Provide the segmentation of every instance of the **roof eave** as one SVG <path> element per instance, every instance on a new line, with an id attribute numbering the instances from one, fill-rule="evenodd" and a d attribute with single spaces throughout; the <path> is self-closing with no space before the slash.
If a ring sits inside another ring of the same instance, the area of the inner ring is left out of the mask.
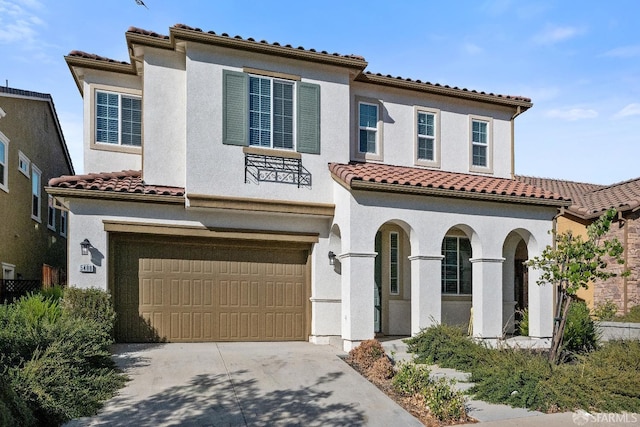
<path id="1" fill-rule="evenodd" d="M 386 192 L 402 194 L 411 194 L 440 197 L 480 200 L 507 203 L 514 203 L 543 206 L 556 207 L 566 207 L 570 205 L 570 201 L 564 200 L 549 199 L 534 197 L 528 197 L 505 195 L 488 193 L 461 191 L 428 187 L 422 187 L 414 186 L 352 180 L 348 184 L 332 173 L 332 177 L 339 183 L 351 190 L 356 190 Z"/>
<path id="2" fill-rule="evenodd" d="M 69 188 L 63 188 L 47 186 L 44 190 L 49 194 L 58 197 L 110 200 L 154 203 L 167 204 L 176 204 L 185 205 L 185 196 L 153 194 L 106 191 Z"/>
<path id="3" fill-rule="evenodd" d="M 129 63 L 110 62 L 102 60 L 80 57 L 81 56 L 66 55 L 64 58 L 73 76 L 80 93 L 83 94 L 82 84 L 79 76 L 75 68 L 86 68 L 90 69 L 132 75 L 136 75 L 137 73 L 134 65 Z"/>
<path id="4" fill-rule="evenodd" d="M 381 76 L 370 74 L 360 73 L 355 79 L 356 81 L 398 88 L 424 92 L 433 94 L 460 98 L 511 107 L 520 107 L 523 112 L 534 106 L 532 102 L 483 93 L 471 91 L 463 89 L 448 87 L 403 79 L 386 76 Z"/>

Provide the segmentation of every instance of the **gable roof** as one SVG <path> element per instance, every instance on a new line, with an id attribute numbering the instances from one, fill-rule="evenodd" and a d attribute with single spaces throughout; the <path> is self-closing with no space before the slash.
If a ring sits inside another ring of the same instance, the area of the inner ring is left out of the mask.
<path id="1" fill-rule="evenodd" d="M 0 96 L 4 96 L 16 98 L 21 98 L 47 102 L 48 103 L 58 136 L 62 146 L 62 150 L 68 167 L 71 173 L 75 173 L 73 165 L 59 120 L 56 111 L 52 96 L 49 94 L 12 88 L 7 86 L 0 86 Z"/>
<path id="2" fill-rule="evenodd" d="M 143 181 L 141 170 L 126 170 L 118 172 L 106 173 L 94 173 L 82 175 L 64 176 L 50 179 L 47 188 L 48 194 L 63 196 L 77 196 L 99 198 L 111 198 L 135 200 L 162 201 L 184 203 L 184 188 L 180 187 L 149 185 Z"/>
<path id="3" fill-rule="evenodd" d="M 492 201 L 531 204 L 551 206 L 568 206 L 571 202 L 561 195 L 517 180 L 418 168 L 371 163 L 357 163 L 353 162 L 348 164 L 334 163 L 329 163 L 329 169 L 334 179 L 350 190 L 366 190 L 421 194 L 435 196 L 485 200 Z"/>
<path id="4" fill-rule="evenodd" d="M 380 85 L 496 104 L 526 110 L 532 106 L 531 99 L 525 97 L 490 93 L 400 77 L 364 72 L 368 64 L 363 55 L 331 53 L 301 46 L 295 47 L 289 44 L 244 38 L 238 35 L 232 37 L 226 33 L 218 34 L 213 31 L 207 31 L 182 24 L 176 24 L 169 28 L 169 36 L 131 26 L 125 33 L 130 55 L 130 62 L 119 61 L 93 54 L 77 50 L 70 52 L 65 59 L 73 74 L 79 89 L 82 93 L 82 87 L 73 67 L 85 67 L 130 74 L 138 74 L 137 64 L 142 60 L 137 56 L 137 46 L 146 46 L 177 51 L 179 43 L 190 41 L 251 52 L 260 53 L 351 68 L 357 71 L 356 80 L 364 83 Z"/>
<path id="5" fill-rule="evenodd" d="M 597 218 L 610 208 L 615 208 L 622 213 L 640 207 L 640 178 L 637 178 L 607 186 L 546 178 L 540 178 L 521 176 L 515 176 L 519 181 L 537 185 L 571 198 L 574 203 L 566 210 L 570 213 L 584 219 L 590 219 Z"/>

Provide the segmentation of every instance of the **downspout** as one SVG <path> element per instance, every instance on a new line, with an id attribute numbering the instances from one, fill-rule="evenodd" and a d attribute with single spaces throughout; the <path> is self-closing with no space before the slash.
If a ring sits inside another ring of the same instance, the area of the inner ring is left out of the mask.
<path id="1" fill-rule="evenodd" d="M 624 222 L 624 233 L 623 237 L 624 241 L 624 264 L 625 272 L 628 268 L 628 221 L 624 219 L 622 215 L 620 215 L 620 220 Z M 623 313 L 627 315 L 628 303 L 628 284 L 627 275 L 623 275 Z"/>
<path id="2" fill-rule="evenodd" d="M 522 112 L 521 106 L 516 106 L 516 113 L 512 116 L 510 121 L 511 123 L 511 178 L 514 179 L 515 177 L 515 118 L 521 114 Z"/>

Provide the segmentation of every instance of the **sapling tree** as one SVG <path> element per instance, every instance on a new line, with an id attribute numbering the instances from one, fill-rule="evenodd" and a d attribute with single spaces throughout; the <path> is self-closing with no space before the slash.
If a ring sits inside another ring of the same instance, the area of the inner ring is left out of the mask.
<path id="1" fill-rule="evenodd" d="M 553 362 L 557 361 L 562 343 L 570 305 L 576 298 L 577 291 L 582 288 L 587 289 L 590 283 L 600 280 L 604 280 L 617 275 L 614 271 L 607 269 L 607 261 L 611 260 L 619 264 L 624 264 L 623 254 L 624 248 L 620 241 L 616 237 L 611 238 L 606 236 L 618 212 L 614 209 L 609 209 L 602 216 L 587 227 L 587 236 L 586 240 L 580 235 L 575 235 L 570 231 L 563 233 L 554 233 L 555 247 L 547 246 L 541 254 L 527 261 L 525 265 L 542 271 L 537 283 L 539 285 L 549 283 L 557 287 L 557 297 L 551 350 L 548 359 Z M 622 275 L 628 275 L 629 271 L 623 271 Z"/>

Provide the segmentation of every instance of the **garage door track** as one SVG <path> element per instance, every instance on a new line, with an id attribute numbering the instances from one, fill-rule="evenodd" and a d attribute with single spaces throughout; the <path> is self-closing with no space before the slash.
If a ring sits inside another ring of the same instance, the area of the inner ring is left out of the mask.
<path id="1" fill-rule="evenodd" d="M 418 426 L 423 425 L 342 361 L 338 355 L 345 355 L 334 347 L 314 345 L 306 342 L 270 343 L 117 344 L 114 348 L 116 361 L 125 371 L 131 379 L 115 398 L 111 399 L 96 417 L 72 420 L 67 426 L 286 426 L 293 425 L 316 426 L 387 426 L 391 425 Z"/>

